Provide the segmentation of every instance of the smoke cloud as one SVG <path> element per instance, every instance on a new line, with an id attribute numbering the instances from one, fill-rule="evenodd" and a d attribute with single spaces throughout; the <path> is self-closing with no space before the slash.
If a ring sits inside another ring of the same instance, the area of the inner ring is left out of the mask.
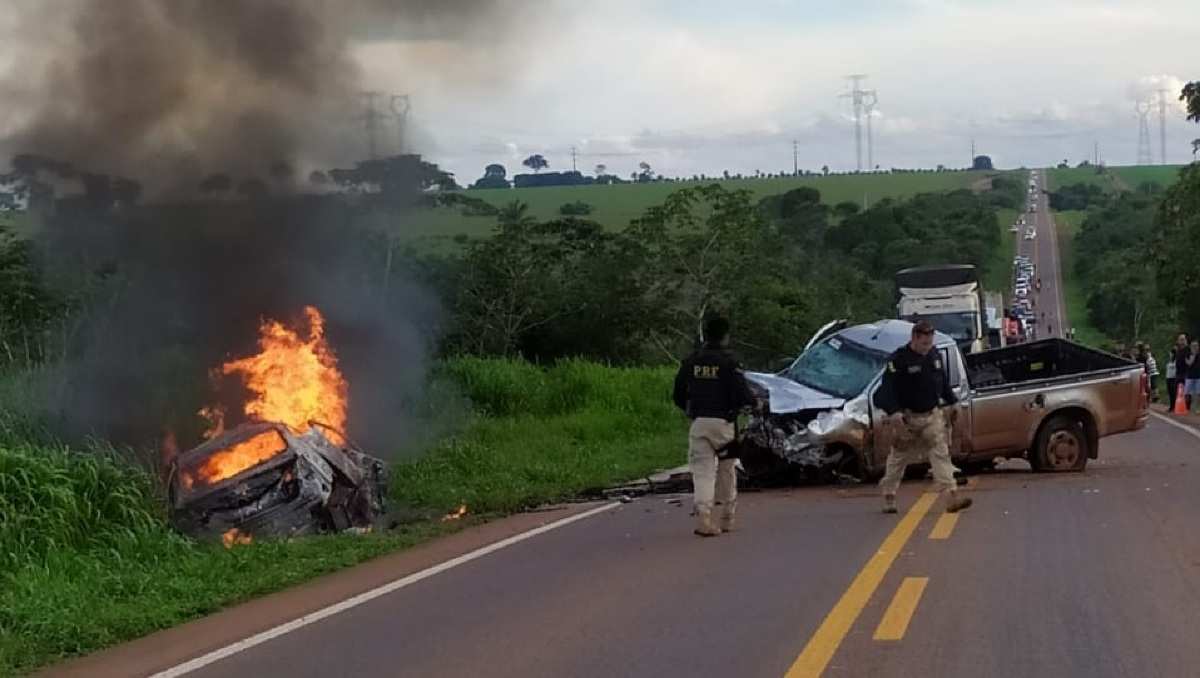
<path id="1" fill-rule="evenodd" d="M 459 46 L 439 52 L 439 60 L 402 64 L 412 71 L 457 73 L 472 70 L 476 64 L 462 62 L 482 58 L 479 47 L 509 40 L 525 13 L 518 4 L 492 0 L 244 0 L 229 3 L 200 0 L 17 0 L 0 27 L 10 57 L 0 57 L 0 92 L 9 110 L 0 114 L 0 152 L 40 154 L 90 169 L 140 179 L 155 195 L 193 192 L 198 181 L 209 173 L 223 172 L 238 176 L 264 176 L 278 162 L 295 167 L 326 167 L 351 161 L 362 154 L 363 103 L 360 97 L 361 68 L 354 58 L 354 45 L 381 40 Z"/>
<path id="2" fill-rule="evenodd" d="M 501 39 L 518 10 L 507 2 L 477 0 L 240 0 L 231 3 L 206 0 L 18 0 L 0 24 L 0 37 L 16 48 L 0 59 L 0 95 L 9 104 L 0 117 L 0 154 L 28 153 L 67 163 L 77 170 L 131 178 L 144 184 L 150 204 L 138 208 L 65 200 L 44 211 L 39 239 L 55 283 L 80 300 L 79 309 L 62 329 L 67 358 L 47 375 L 41 406 L 59 431 L 71 437 L 98 435 L 135 446 L 153 442 L 169 427 L 184 446 L 198 441 L 197 409 L 218 397 L 232 414 L 243 395 L 227 384 L 214 391 L 208 372 L 226 360 L 254 353 L 259 324 L 265 317 L 294 323 L 305 305 L 316 305 L 327 318 L 327 335 L 350 385 L 350 436 L 384 455 L 414 436 L 414 404 L 423 401 L 440 312 L 433 295 L 411 280 L 387 236 L 363 224 L 386 222 L 392 230 L 404 217 L 392 211 L 381 215 L 340 195 L 282 195 L 277 172 L 271 198 L 195 201 L 200 180 L 218 171 L 238 179 L 269 176 L 275 167 L 320 168 L 351 164 L 363 155 L 359 66 L 352 56 L 355 43 L 379 39 L 435 40 L 447 44 Z M 438 69 L 444 64 L 426 63 L 411 68 Z M 463 54 L 479 53 L 474 43 Z"/>

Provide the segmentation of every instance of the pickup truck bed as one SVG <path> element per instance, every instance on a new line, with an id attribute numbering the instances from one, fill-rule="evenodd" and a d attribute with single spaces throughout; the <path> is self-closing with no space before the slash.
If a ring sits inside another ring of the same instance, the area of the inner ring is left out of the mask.
<path id="1" fill-rule="evenodd" d="M 997 392 L 1016 387 L 1028 388 L 1037 385 L 1030 382 L 1047 382 L 1068 381 L 1078 377 L 1097 378 L 1108 372 L 1118 373 L 1135 366 L 1134 362 L 1061 339 L 1051 338 L 977 353 L 964 355 L 970 385 L 979 393 Z"/>

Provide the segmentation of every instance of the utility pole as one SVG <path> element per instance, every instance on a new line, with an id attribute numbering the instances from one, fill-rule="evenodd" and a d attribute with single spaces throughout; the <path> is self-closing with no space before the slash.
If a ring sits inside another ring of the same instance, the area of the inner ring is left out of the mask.
<path id="1" fill-rule="evenodd" d="M 1136 101 L 1135 108 L 1139 122 L 1139 129 L 1137 159 L 1137 165 L 1149 165 L 1153 163 L 1153 157 L 1151 145 L 1148 118 L 1152 105 L 1149 100 Z"/>
<path id="2" fill-rule="evenodd" d="M 1160 88 L 1157 92 L 1158 96 L 1158 104 L 1160 135 L 1160 160 L 1163 165 L 1167 165 L 1166 152 L 1166 124 L 1167 98 L 1170 91 L 1164 88 Z"/>
<path id="3" fill-rule="evenodd" d="M 798 175 L 798 143 L 797 139 L 792 141 L 793 151 L 793 176 Z"/>
<path id="4" fill-rule="evenodd" d="M 860 85 L 868 76 L 864 74 L 853 74 L 845 77 L 850 82 L 851 91 L 841 95 L 840 98 L 851 98 L 855 127 L 856 169 L 860 172 L 863 168 L 863 136 L 862 121 L 864 113 L 874 109 L 876 102 L 876 92 L 872 90 L 862 90 Z M 870 124 L 868 117 L 868 134 Z"/>

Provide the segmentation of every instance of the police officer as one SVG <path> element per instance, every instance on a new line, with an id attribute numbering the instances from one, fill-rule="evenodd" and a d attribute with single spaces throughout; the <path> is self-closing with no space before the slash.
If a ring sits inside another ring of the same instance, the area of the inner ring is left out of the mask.
<path id="1" fill-rule="evenodd" d="M 703 330 L 703 346 L 683 361 L 675 379 L 673 399 L 692 421 L 689 433 L 689 463 L 694 489 L 693 498 L 697 523 L 694 533 L 701 536 L 714 536 L 733 529 L 737 495 L 735 458 L 727 454 L 736 438 L 735 422 L 738 412 L 744 407 L 752 405 L 754 400 L 736 359 L 728 348 L 730 323 L 722 317 L 711 317 L 705 323 Z"/>
<path id="2" fill-rule="evenodd" d="M 949 492 L 946 512 L 957 512 L 970 506 L 973 500 L 959 496 L 947 442 L 948 428 L 954 423 L 957 413 L 953 408 L 958 399 L 950 388 L 948 374 L 939 352 L 934 349 L 934 329 L 928 322 L 920 321 L 913 326 L 910 342 L 893 353 L 886 367 L 882 384 L 876 396 L 876 405 L 890 414 L 899 412 L 899 428 L 886 462 L 886 472 L 880 484 L 884 499 L 884 513 L 896 513 L 896 494 L 907 466 L 911 463 L 929 462 L 936 483 Z"/>

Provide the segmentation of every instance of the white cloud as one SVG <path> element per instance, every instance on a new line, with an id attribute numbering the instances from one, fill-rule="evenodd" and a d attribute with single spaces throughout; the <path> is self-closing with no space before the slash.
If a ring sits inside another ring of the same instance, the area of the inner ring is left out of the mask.
<path id="1" fill-rule="evenodd" d="M 1200 3 L 1163 0 L 1152 3 L 1072 0 L 989 2 L 913 0 L 887 10 L 853 9 L 866 3 L 751 3 L 714 10 L 707 5 L 669 3 L 672 12 L 622 0 L 574 5 L 574 11 L 514 42 L 490 62 L 506 76 L 497 80 L 444 67 L 452 48 L 378 46 L 360 52 L 369 77 L 382 83 L 400 60 L 420 121 L 464 175 L 474 175 L 487 161 L 542 151 L 558 166 L 569 165 L 568 147 L 575 145 L 588 166 L 600 161 L 626 174 L 644 157 L 665 174 L 790 169 L 792 139 L 801 142 L 803 166 L 845 168 L 853 166 L 853 125 L 847 118 L 844 74 L 869 72 L 868 86 L 879 91 L 879 103 L 872 121 L 877 136 L 876 159 L 886 167 L 963 163 L 971 139 L 1015 166 L 1090 156 L 1094 140 L 1111 149 L 1110 162 L 1133 162 L 1137 127 L 1130 101 L 1136 89 L 1164 85 L 1176 93 L 1196 61 L 1192 27 L 1200 23 Z M 1168 125 L 1169 159 L 1190 160 L 1190 140 L 1199 132 L 1176 117 Z M 504 139 L 514 150 L 490 155 L 471 151 L 488 139 Z"/>

